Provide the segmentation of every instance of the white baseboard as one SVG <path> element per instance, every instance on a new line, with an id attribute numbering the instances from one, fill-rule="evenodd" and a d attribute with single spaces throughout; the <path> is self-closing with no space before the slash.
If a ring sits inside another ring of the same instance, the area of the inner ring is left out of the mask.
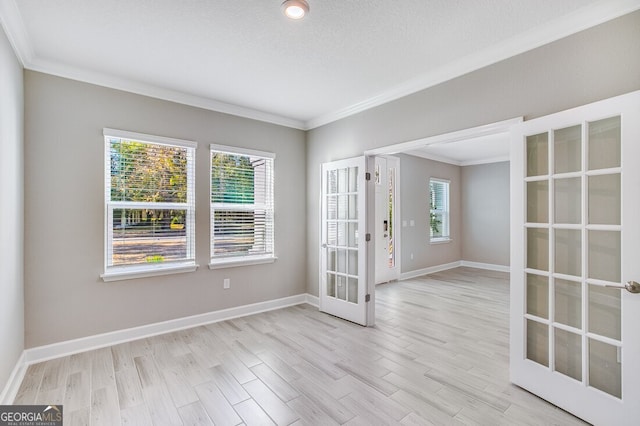
<path id="1" fill-rule="evenodd" d="M 459 267 L 461 266 L 461 261 L 458 261 L 449 263 L 420 269 L 412 271 L 404 272 L 400 273 L 400 280 L 410 279 L 425 275 L 443 271 Z"/>
<path id="2" fill-rule="evenodd" d="M 487 270 L 505 272 L 510 272 L 510 266 L 474 262 L 461 260 L 459 261 L 444 264 L 401 273 L 400 278 L 402 280 L 415 278 L 423 275 L 427 275 L 459 267 L 468 267 Z"/>
<path id="3" fill-rule="evenodd" d="M 306 293 L 306 303 L 317 308 L 319 307 L 319 297 Z"/>
<path id="4" fill-rule="evenodd" d="M 9 405 L 13 403 L 18 392 L 20 386 L 24 378 L 28 365 L 25 361 L 26 355 L 24 350 L 20 356 L 0 396 L 0 405 Z"/>
<path id="5" fill-rule="evenodd" d="M 460 266 L 488 270 L 493 271 L 506 272 L 510 272 L 510 266 L 483 263 L 467 261 L 462 260 Z"/>
<path id="6" fill-rule="evenodd" d="M 27 365 L 86 351 L 92 350 L 134 340 L 217 322 L 306 303 L 313 304 L 308 301 L 318 297 L 305 294 L 293 296 L 226 309 L 137 327 L 110 332 L 33 348 L 25 350 L 23 363 Z"/>

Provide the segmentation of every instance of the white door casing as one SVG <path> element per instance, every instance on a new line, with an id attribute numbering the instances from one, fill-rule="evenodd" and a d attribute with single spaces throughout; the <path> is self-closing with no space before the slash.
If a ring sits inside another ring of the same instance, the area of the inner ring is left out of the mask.
<path id="1" fill-rule="evenodd" d="M 367 182 L 365 178 L 367 166 L 365 157 L 357 157 L 322 164 L 320 252 L 320 274 L 319 305 L 321 311 L 363 325 L 374 325 L 373 295 L 368 291 L 371 285 L 367 280 L 373 275 L 368 271 L 369 263 L 366 237 L 367 233 Z"/>
<path id="2" fill-rule="evenodd" d="M 510 373 L 512 382 L 589 422 L 598 425 L 634 425 L 640 422 L 640 295 L 619 288 L 629 281 L 640 281 L 640 117 L 640 91 L 521 123 L 513 127 L 511 134 L 511 206 Z"/>

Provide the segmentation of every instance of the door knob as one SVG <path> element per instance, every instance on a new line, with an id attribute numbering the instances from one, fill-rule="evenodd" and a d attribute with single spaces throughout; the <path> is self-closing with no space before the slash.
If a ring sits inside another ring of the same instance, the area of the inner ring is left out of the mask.
<path id="1" fill-rule="evenodd" d="M 625 289 L 631 293 L 640 293 L 640 283 L 633 281 L 629 281 L 624 285 L 605 285 L 605 287 L 624 289 Z"/>

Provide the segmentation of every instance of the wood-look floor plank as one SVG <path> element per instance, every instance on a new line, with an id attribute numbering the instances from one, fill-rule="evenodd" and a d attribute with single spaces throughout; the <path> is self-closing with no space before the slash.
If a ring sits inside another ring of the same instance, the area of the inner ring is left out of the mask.
<path id="1" fill-rule="evenodd" d="M 217 366 L 210 369 L 210 370 L 213 381 L 229 402 L 230 404 L 234 405 L 250 398 L 249 395 L 241 384 L 236 380 L 234 376 L 227 371 L 223 366 Z"/>
<path id="2" fill-rule="evenodd" d="M 302 378 L 297 380 L 293 383 L 297 390 L 311 400 L 330 417 L 340 424 L 344 423 L 355 417 L 355 414 L 351 411 L 342 403 L 338 400 L 336 396 L 325 391 L 314 383 L 305 378 Z"/>
<path id="3" fill-rule="evenodd" d="M 287 402 L 297 397 L 301 394 L 268 366 L 263 363 L 252 367 L 252 372 L 276 394 L 282 401 Z"/>
<path id="4" fill-rule="evenodd" d="M 120 410 L 119 408 L 117 392 L 115 385 L 105 386 L 92 391 L 91 398 L 91 425 L 96 426 L 116 426 L 121 424 Z"/>
<path id="5" fill-rule="evenodd" d="M 208 382 L 196 386 L 195 389 L 200 401 L 205 409 L 208 415 L 215 424 L 226 425 L 236 425 L 243 422 L 236 412 L 228 402 L 222 393 L 213 382 Z"/>
<path id="6" fill-rule="evenodd" d="M 90 388 L 91 390 L 89 371 L 85 370 L 86 371 L 79 371 L 69 375 L 67 379 L 64 398 L 64 409 L 69 412 L 85 409 L 89 408 L 91 403 L 90 398 Z"/>
<path id="7" fill-rule="evenodd" d="M 146 404 L 139 404 L 141 405 L 132 406 L 125 408 L 121 409 L 120 413 L 122 424 L 124 426 L 152 426 L 153 422 L 150 414 Z"/>
<path id="8" fill-rule="evenodd" d="M 324 410 L 303 394 L 298 397 L 288 402 L 287 405 L 297 413 L 301 418 L 294 424 L 307 425 L 315 425 L 332 426 L 341 424 L 336 421 Z"/>
<path id="9" fill-rule="evenodd" d="M 65 404 L 65 425 L 112 425 L 219 424 L 368 425 L 390 424 L 413 425 L 505 424 L 512 425 L 584 425 L 584 422 L 509 383 L 509 274 L 465 268 L 459 268 L 427 276 L 376 286 L 376 327 L 365 328 L 322 313 L 310 305 L 301 305 L 146 338 L 28 366 L 14 402 L 18 404 Z"/>
<path id="10" fill-rule="evenodd" d="M 179 414 L 185 426 L 213 426 L 214 424 L 199 400 L 195 402 L 178 408 Z"/>
<path id="11" fill-rule="evenodd" d="M 272 419 L 279 425 L 287 425 L 296 421 L 299 417 L 296 412 L 292 410 L 274 393 L 260 380 L 256 379 L 243 385 L 246 390 L 251 396 L 269 416 Z"/>
<path id="12" fill-rule="evenodd" d="M 168 425 L 182 425 L 182 421 L 178 413 L 177 408 L 174 404 L 167 388 L 164 384 L 156 386 L 143 386 L 142 393 L 153 424 Z"/>
<path id="13" fill-rule="evenodd" d="M 121 409 L 138 405 L 144 403 L 142 392 L 142 388 L 136 367 L 134 365 L 115 372 L 119 403 Z"/>
<path id="14" fill-rule="evenodd" d="M 261 426 L 275 425 L 275 424 L 263 409 L 252 399 L 248 399 L 235 405 L 234 408 L 240 416 L 245 424 L 245 425 L 250 426 L 254 425 Z"/>
<path id="15" fill-rule="evenodd" d="M 126 342 L 124 343 L 112 346 L 111 349 L 113 359 L 114 369 L 117 372 L 129 368 L 134 367 L 134 363 L 132 351 L 130 342 Z"/>

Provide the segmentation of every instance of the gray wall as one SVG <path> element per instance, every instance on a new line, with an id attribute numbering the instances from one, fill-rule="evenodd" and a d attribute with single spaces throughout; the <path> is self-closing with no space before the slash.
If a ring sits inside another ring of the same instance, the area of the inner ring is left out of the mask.
<path id="1" fill-rule="evenodd" d="M 25 75 L 25 256 L 26 348 L 258 302 L 305 293 L 306 250 L 305 185 L 305 132 L 173 103 L 39 73 L 27 71 Z M 197 272 L 106 283 L 99 278 L 104 266 L 104 145 L 102 131 L 105 127 L 198 141 L 196 159 L 196 249 L 199 268 Z M 275 232 L 277 261 L 272 264 L 239 267 L 213 271 L 208 269 L 209 251 L 209 142 L 274 152 L 276 156 L 275 171 Z M 226 276 L 231 279 L 231 289 L 223 290 L 223 280 Z"/>
<path id="2" fill-rule="evenodd" d="M 0 27 L 0 181 L 0 198 L 2 204 L 0 211 L 0 392 L 1 392 L 24 348 L 24 306 L 23 273 L 23 133 L 24 122 L 23 71 L 2 28 Z"/>
<path id="3" fill-rule="evenodd" d="M 509 162 L 495 163 L 461 167 L 462 229 L 462 260 L 483 263 L 506 266 L 510 265 L 510 187 Z"/>
<path id="4" fill-rule="evenodd" d="M 401 226 L 401 272 L 408 272 L 461 260 L 462 237 L 461 226 L 461 178 L 460 167 L 453 165 L 408 155 L 400 154 L 400 183 L 401 223 L 406 220 L 407 226 Z M 430 244 L 429 213 L 429 181 L 431 177 L 450 180 L 450 230 L 451 242 Z M 412 219 L 416 223 L 413 227 L 409 225 Z"/>
<path id="5" fill-rule="evenodd" d="M 308 231 L 307 292 L 318 295 L 318 251 L 320 163 L 363 154 L 365 150 L 468 128 L 520 116 L 530 119 L 640 89 L 640 55 L 637 50 L 640 37 L 640 11 L 628 15 L 425 90 L 310 131 L 307 136 L 307 201 Z"/>

